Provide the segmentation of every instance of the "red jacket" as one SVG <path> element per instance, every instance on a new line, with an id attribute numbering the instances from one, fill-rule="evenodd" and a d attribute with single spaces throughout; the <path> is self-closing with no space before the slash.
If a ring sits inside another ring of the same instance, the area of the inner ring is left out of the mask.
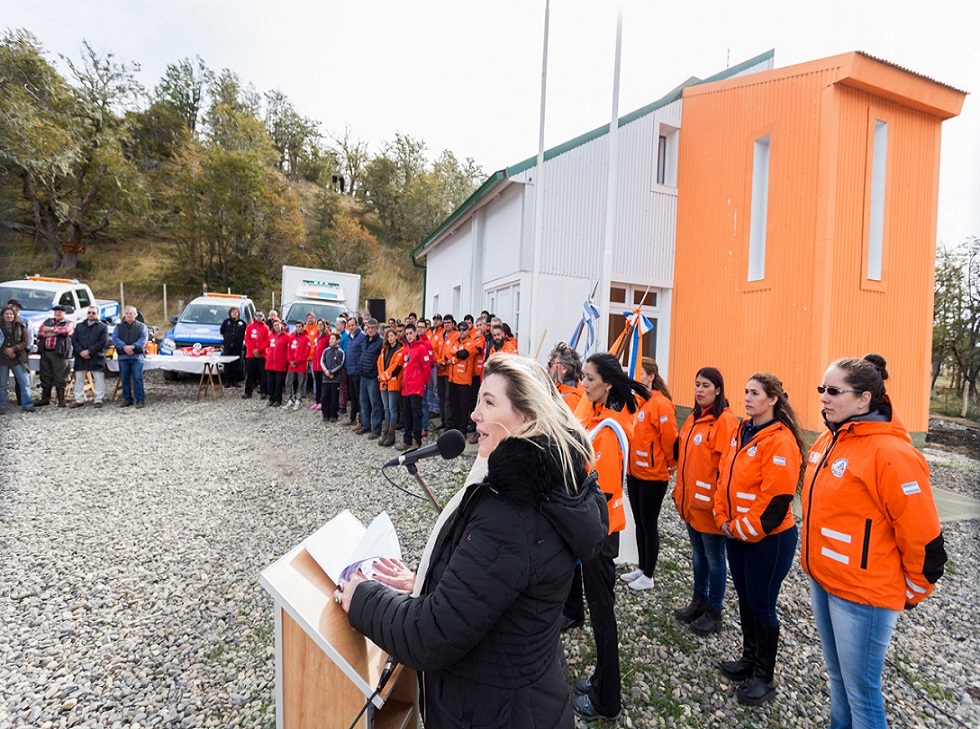
<path id="1" fill-rule="evenodd" d="M 434 363 L 434 359 L 431 344 L 426 337 L 416 339 L 411 345 L 406 343 L 403 347 L 403 366 L 401 391 L 403 396 L 415 395 L 422 396 L 430 380 L 432 367 Z"/>
<path id="2" fill-rule="evenodd" d="M 799 481 L 802 458 L 793 433 L 779 420 L 754 434 L 752 440 L 744 441 L 745 423 L 737 431 L 722 456 L 720 478 L 715 495 L 713 512 L 716 525 L 720 528 L 726 522 L 730 522 L 730 529 L 734 538 L 747 542 L 757 542 L 770 535 L 790 529 L 794 524 L 791 503 Z"/>
<path id="3" fill-rule="evenodd" d="M 648 481 L 668 481 L 675 464 L 674 457 L 674 446 L 677 439 L 677 429 L 674 404 L 662 393 L 652 389 L 650 399 L 643 403 L 635 417 L 634 433 L 631 442 L 629 465 L 629 474 L 636 478 Z"/>
<path id="4" fill-rule="evenodd" d="M 288 361 L 289 347 L 291 340 L 291 335 L 285 332 L 282 332 L 277 335 L 271 333 L 268 346 L 268 355 L 266 361 L 266 369 L 276 372 L 281 372 L 285 373 L 288 369 Z"/>
<path id="5" fill-rule="evenodd" d="M 289 372 L 302 373 L 307 373 L 310 350 L 310 340 L 308 334 L 301 329 L 290 336 L 288 351 Z"/>
<path id="6" fill-rule="evenodd" d="M 247 359 L 256 358 L 265 358 L 267 354 L 268 344 L 270 336 L 270 330 L 264 321 L 254 320 L 246 327 L 244 345 Z"/>
<path id="7" fill-rule="evenodd" d="M 696 531 L 706 534 L 721 534 L 712 514 L 715 493 L 718 482 L 721 457 L 733 437 L 738 425 L 736 416 L 726 407 L 718 419 L 708 411 L 695 420 L 693 410 L 684 423 L 679 436 L 679 454 L 673 498 L 680 517 Z"/>
<path id="8" fill-rule="evenodd" d="M 801 561 L 803 569 L 829 593 L 852 602 L 897 610 L 926 598 L 943 572 L 946 555 L 927 465 L 923 455 L 912 446 L 907 432 L 894 417 L 889 421 L 852 421 L 842 424 L 835 434 L 825 431 L 810 450 L 802 495 Z"/>
<path id="9" fill-rule="evenodd" d="M 316 339 L 314 350 L 314 355 L 312 359 L 312 368 L 314 372 L 323 372 L 322 361 L 322 357 L 324 352 L 329 345 L 329 334 L 323 334 Z"/>

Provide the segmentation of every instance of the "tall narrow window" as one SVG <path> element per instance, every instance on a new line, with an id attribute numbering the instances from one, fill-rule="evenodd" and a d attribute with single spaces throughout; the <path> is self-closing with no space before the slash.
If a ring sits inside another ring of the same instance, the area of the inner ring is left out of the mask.
<path id="1" fill-rule="evenodd" d="M 766 231 L 768 202 L 770 153 L 770 135 L 755 140 L 753 156 L 751 214 L 749 226 L 748 281 L 759 281 L 765 278 Z"/>
<path id="2" fill-rule="evenodd" d="M 655 175 L 654 181 L 657 186 L 675 188 L 677 184 L 677 174 L 679 129 L 665 124 L 660 124 L 656 139 L 655 151 L 656 155 L 654 171 Z"/>
<path id="3" fill-rule="evenodd" d="M 875 119 L 872 154 L 871 188 L 867 270 L 867 278 L 876 281 L 882 281 L 883 245 L 885 194 L 887 167 L 888 128 L 887 122 Z"/>

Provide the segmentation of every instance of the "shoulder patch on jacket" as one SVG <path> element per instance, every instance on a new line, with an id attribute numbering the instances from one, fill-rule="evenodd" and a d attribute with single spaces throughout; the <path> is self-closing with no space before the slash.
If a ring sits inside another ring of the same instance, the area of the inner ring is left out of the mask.
<path id="1" fill-rule="evenodd" d="M 786 466 L 786 460 L 783 456 L 775 455 L 773 458 L 773 464 L 780 466 Z"/>
<path id="2" fill-rule="evenodd" d="M 902 484 L 901 487 L 906 496 L 910 496 L 919 493 L 921 493 L 921 489 L 919 485 L 916 481 L 915 481 Z"/>

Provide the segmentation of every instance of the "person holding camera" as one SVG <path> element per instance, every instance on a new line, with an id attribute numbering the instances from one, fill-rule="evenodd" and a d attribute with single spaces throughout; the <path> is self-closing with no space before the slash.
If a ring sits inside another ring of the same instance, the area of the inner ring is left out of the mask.
<path id="1" fill-rule="evenodd" d="M 118 357 L 119 375 L 122 382 L 123 402 L 119 407 L 129 407 L 134 405 L 138 409 L 144 408 L 145 396 L 143 377 L 144 348 L 148 340 L 148 331 L 146 325 L 137 320 L 137 309 L 132 306 L 126 306 L 124 313 L 124 318 L 114 329 L 112 339 Z"/>

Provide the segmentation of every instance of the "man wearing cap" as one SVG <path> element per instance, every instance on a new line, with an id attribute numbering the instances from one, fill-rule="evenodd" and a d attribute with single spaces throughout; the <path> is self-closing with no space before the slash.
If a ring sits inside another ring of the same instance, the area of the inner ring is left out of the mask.
<path id="1" fill-rule="evenodd" d="M 148 339 L 148 331 L 145 325 L 137 320 L 137 312 L 134 306 L 126 306 L 123 321 L 118 324 L 113 331 L 112 340 L 116 350 L 123 393 L 123 402 L 119 407 L 129 407 L 135 404 L 136 408 L 143 408 L 145 403 L 145 393 L 143 379 L 144 348 Z"/>
<path id="2" fill-rule="evenodd" d="M 98 319 L 98 308 L 89 305 L 84 321 L 75 326 L 71 339 L 74 356 L 75 383 L 74 388 L 74 400 L 68 408 L 77 408 L 84 405 L 84 390 L 86 383 L 86 373 L 91 374 L 95 395 L 94 408 L 102 408 L 105 390 L 105 356 L 109 338 L 107 325 Z"/>
<path id="3" fill-rule="evenodd" d="M 56 391 L 58 407 L 66 407 L 65 396 L 65 388 L 70 375 L 72 351 L 71 337 L 74 329 L 74 323 L 65 319 L 65 308 L 60 304 L 52 307 L 52 316 L 45 320 L 38 329 L 38 347 L 40 354 L 40 378 L 42 389 L 42 396 L 37 406 L 46 406 L 50 404 L 52 386 Z"/>

